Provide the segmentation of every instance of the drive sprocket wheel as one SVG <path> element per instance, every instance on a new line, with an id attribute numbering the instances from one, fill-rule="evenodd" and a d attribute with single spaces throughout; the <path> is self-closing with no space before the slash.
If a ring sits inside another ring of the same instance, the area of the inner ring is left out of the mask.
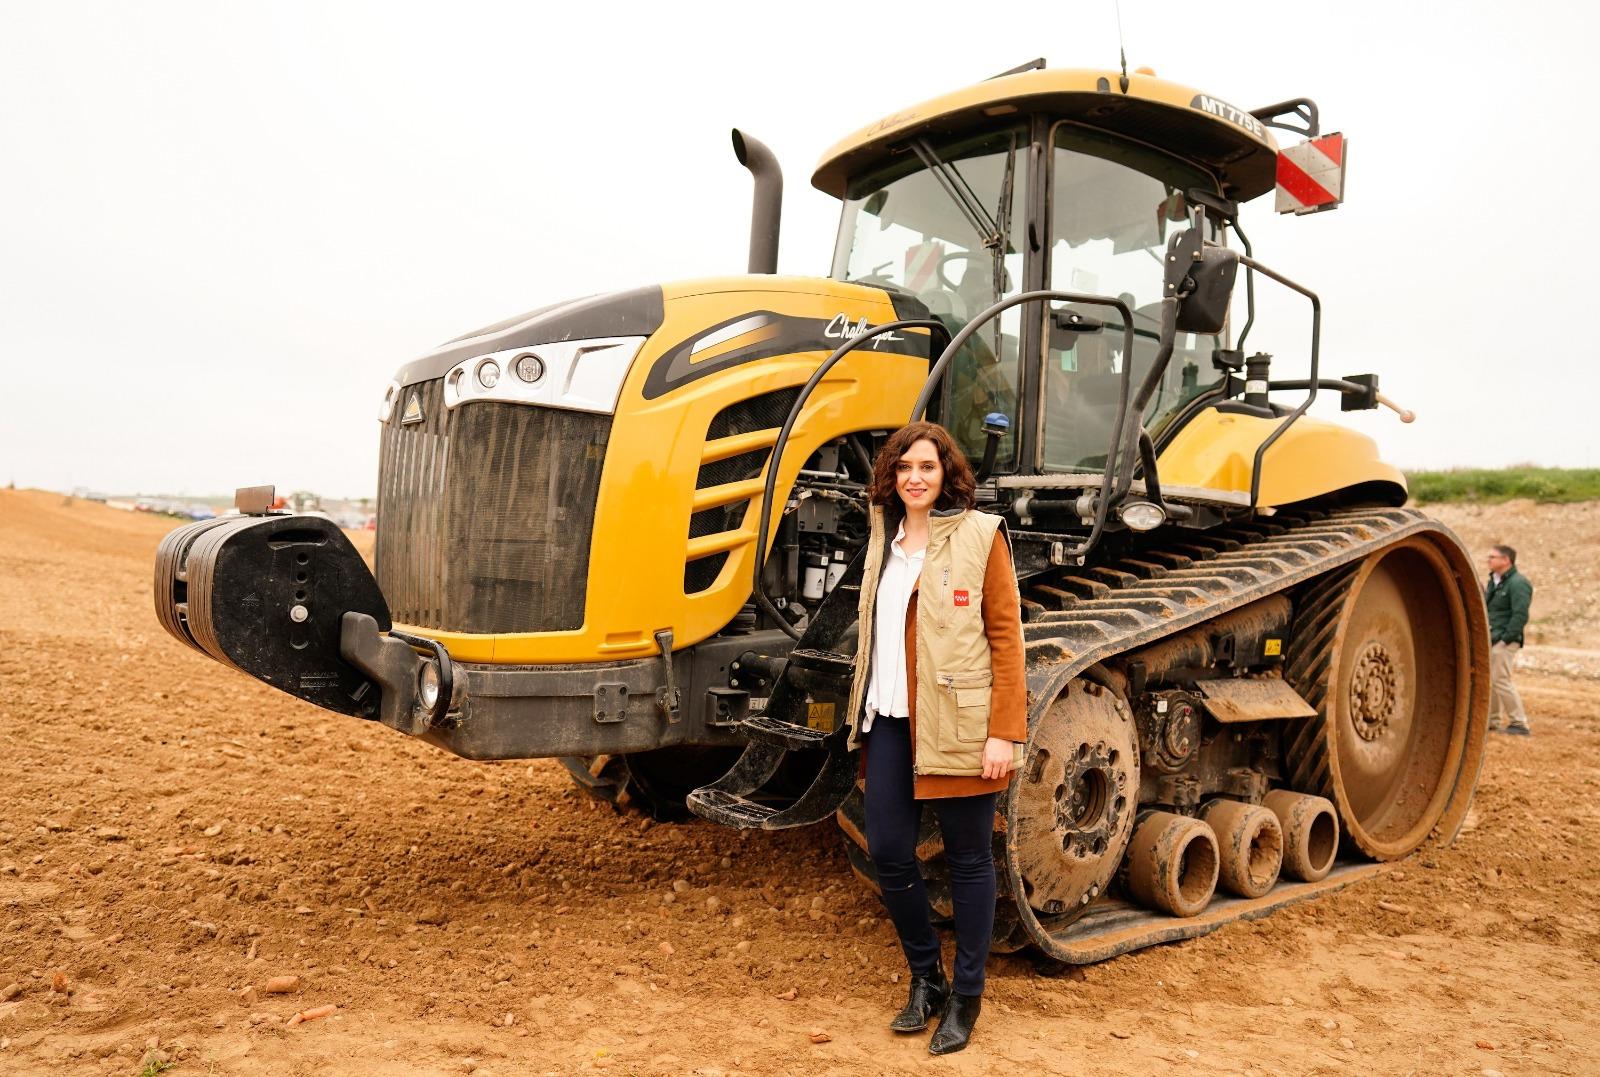
<path id="1" fill-rule="evenodd" d="M 1284 676 L 1319 713 L 1286 729 L 1285 752 L 1292 789 L 1325 796 L 1337 806 L 1347 842 L 1369 857 L 1384 861 L 1405 856 L 1424 841 L 1451 805 L 1459 784 L 1476 780 L 1476 766 L 1465 766 L 1473 727 L 1484 723 L 1472 674 L 1474 643 L 1460 575 L 1432 541 L 1414 536 L 1311 584 L 1299 598 L 1293 638 Z"/>

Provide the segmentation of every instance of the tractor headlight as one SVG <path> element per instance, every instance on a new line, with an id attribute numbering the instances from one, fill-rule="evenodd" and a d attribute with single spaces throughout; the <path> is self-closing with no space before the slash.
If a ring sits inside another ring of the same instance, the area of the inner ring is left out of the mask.
<path id="1" fill-rule="evenodd" d="M 440 675 L 438 663 L 432 660 L 423 662 L 418 673 L 418 694 L 421 702 L 425 708 L 431 711 L 437 703 L 441 689 Z"/>
<path id="2" fill-rule="evenodd" d="M 393 415 L 394 409 L 402 388 L 398 381 L 390 383 L 381 402 L 379 416 L 380 422 L 387 423 Z"/>
<path id="3" fill-rule="evenodd" d="M 535 354 L 530 352 L 518 356 L 514 363 L 513 368 L 518 378 L 530 385 L 537 382 L 543 377 L 545 370 L 544 362 Z"/>
<path id="4" fill-rule="evenodd" d="M 1117 511 L 1120 518 L 1125 526 L 1134 531 L 1147 531 L 1155 529 L 1164 522 L 1166 515 L 1162 508 L 1152 502 L 1144 501 L 1133 501 L 1122 504 Z"/>
<path id="5" fill-rule="evenodd" d="M 612 415 L 626 377 L 646 338 L 638 336 L 580 339 L 542 343 L 473 356 L 453 366 L 444 375 L 443 397 L 446 410 L 480 401 L 528 405 Z"/>

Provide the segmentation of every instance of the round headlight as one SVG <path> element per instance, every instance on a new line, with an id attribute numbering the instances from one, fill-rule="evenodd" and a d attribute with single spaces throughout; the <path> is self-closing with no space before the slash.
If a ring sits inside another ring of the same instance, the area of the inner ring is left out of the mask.
<path id="1" fill-rule="evenodd" d="M 1119 508 L 1118 513 L 1123 523 L 1134 531 L 1149 531 L 1161 525 L 1165 519 L 1165 513 L 1160 507 L 1150 502 L 1134 501 L 1125 504 Z"/>
<path id="2" fill-rule="evenodd" d="M 386 391 L 380 406 L 380 422 L 388 422 L 392 415 L 400 389 L 398 383 L 391 383 Z"/>
<path id="3" fill-rule="evenodd" d="M 501 373 L 499 365 L 495 360 L 486 359 L 478 364 L 475 374 L 477 382 L 485 389 L 491 389 L 496 386 Z"/>
<path id="4" fill-rule="evenodd" d="M 517 357 L 513 368 L 518 378 L 529 385 L 538 382 L 543 376 L 545 372 L 545 366 L 542 360 L 536 355 L 532 353 L 526 353 Z"/>
<path id="5" fill-rule="evenodd" d="M 439 698 L 440 690 L 440 682 L 439 669 L 437 663 L 433 661 L 423 662 L 418 674 L 418 693 L 423 706 L 431 710 L 436 704 Z"/>

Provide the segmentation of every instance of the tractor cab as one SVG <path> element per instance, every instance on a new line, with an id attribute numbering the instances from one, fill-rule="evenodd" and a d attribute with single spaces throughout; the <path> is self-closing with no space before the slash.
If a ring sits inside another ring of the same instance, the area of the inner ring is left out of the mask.
<path id="1" fill-rule="evenodd" d="M 1190 226 L 1194 213 L 1186 192 L 1200 189 L 1221 201 L 1257 196 L 1272 187 L 1271 158 L 1277 148 L 1257 117 L 1141 73 L 1122 92 L 1101 72 L 1031 70 L 1007 75 L 888 122 L 896 130 L 840 143 L 817 170 L 817 186 L 841 194 L 843 209 L 831 276 L 912 294 L 954 332 L 985 308 L 1028 289 L 1116 296 L 1132 314 L 1133 354 L 1125 355 L 1123 318 L 1105 308 L 1064 301 L 1010 307 L 973 336 L 952 361 L 936 413 L 976 461 L 985 451 L 984 418 L 998 411 L 1009 421 L 994 461 L 995 474 L 1100 473 L 1105 467 L 1123 372 L 1130 363 L 1136 385 L 1158 357 L 1166 249 L 1172 233 Z M 1143 415 L 1144 427 L 1159 439 L 1195 399 L 1220 392 L 1227 374 L 1212 358 L 1228 344 L 1224 333 L 1181 333 Z M 1205 216 L 1208 242 L 1226 243 L 1226 227 L 1214 216 Z"/>

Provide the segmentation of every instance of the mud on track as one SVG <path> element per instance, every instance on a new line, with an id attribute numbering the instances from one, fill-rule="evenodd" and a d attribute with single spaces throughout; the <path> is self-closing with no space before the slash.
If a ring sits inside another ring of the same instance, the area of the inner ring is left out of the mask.
<path id="1" fill-rule="evenodd" d="M 1526 741 L 1494 737 L 1470 828 L 1452 848 L 1429 848 L 1373 883 L 1196 941 L 1135 954 L 1072 976 L 1041 977 L 1024 958 L 995 958 L 975 1045 L 964 1054 L 930 1062 L 921 1037 L 896 1038 L 883 1027 L 903 996 L 895 938 L 875 899 L 854 882 L 833 829 L 747 836 L 707 824 L 649 825 L 579 799 L 556 763 L 473 765 L 374 725 L 319 712 L 180 647 L 156 626 L 149 597 L 152 552 L 170 522 L 32 491 L 0 494 L 0 1072 L 137 1074 L 153 1040 L 180 1074 L 566 1073 L 600 1068 L 620 1073 L 1147 1072 L 1560 1072 L 1591 1072 L 1600 1035 L 1591 1007 L 1600 979 L 1600 681 L 1544 675 L 1522 679 L 1537 735 Z M 288 1028 L 289 1015 L 329 1003 L 336 1015 Z M 299 976 L 295 994 L 261 994 L 273 976 Z M 1543 643 L 1589 648 L 1583 639 L 1547 632 Z"/>

